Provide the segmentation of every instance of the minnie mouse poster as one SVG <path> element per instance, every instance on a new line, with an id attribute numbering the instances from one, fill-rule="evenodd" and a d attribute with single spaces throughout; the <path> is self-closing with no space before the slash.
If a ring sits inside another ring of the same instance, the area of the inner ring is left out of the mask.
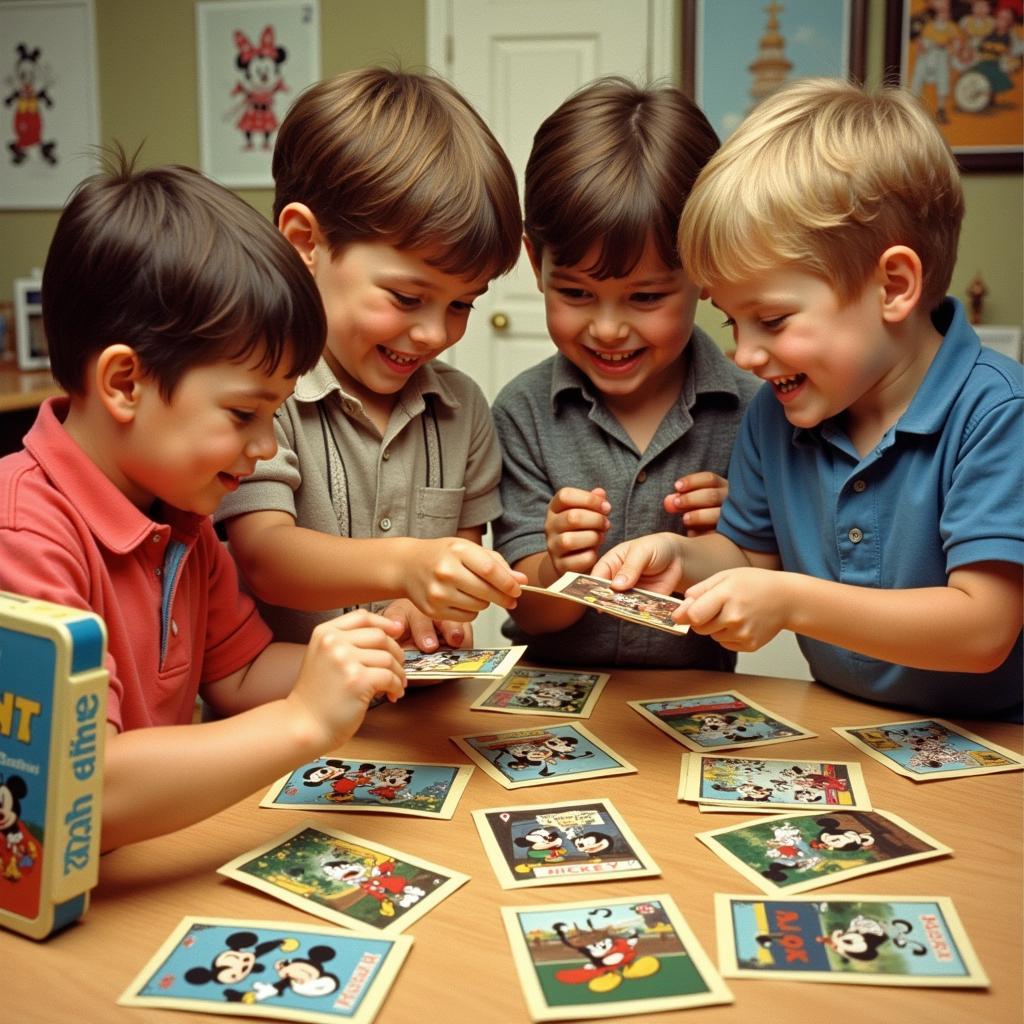
<path id="1" fill-rule="evenodd" d="M 287 92 L 288 88 L 281 76 L 281 65 L 286 61 L 286 50 L 276 44 L 273 26 L 268 25 L 262 31 L 258 44 L 254 44 L 241 30 L 234 30 L 234 41 L 237 49 L 236 66 L 242 75 L 230 95 L 243 95 L 242 114 L 235 125 L 244 137 L 244 150 L 251 150 L 254 146 L 254 136 L 262 135 L 262 146 L 264 150 L 271 148 L 271 138 L 279 123 L 274 110 L 274 97 L 277 92 Z"/>

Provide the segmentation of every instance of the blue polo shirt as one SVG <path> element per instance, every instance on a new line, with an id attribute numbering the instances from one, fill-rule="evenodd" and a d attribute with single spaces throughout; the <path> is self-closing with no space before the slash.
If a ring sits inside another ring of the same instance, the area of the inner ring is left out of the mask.
<path id="1" fill-rule="evenodd" d="M 717 529 L 745 549 L 780 555 L 782 569 L 864 587 L 898 589 L 944 586 L 952 569 L 983 561 L 1024 562 L 1024 366 L 981 346 L 958 301 L 947 298 L 932 317 L 944 340 L 909 408 L 871 451 L 861 458 L 839 423 L 831 419 L 810 430 L 791 427 L 770 388 L 759 391 L 747 411 L 729 469 L 730 491 Z M 1005 663 L 989 675 L 933 671 L 898 666 L 804 637 L 797 638 L 815 679 L 856 696 L 937 714 L 1019 718 L 1024 680 L 1021 637 Z"/>

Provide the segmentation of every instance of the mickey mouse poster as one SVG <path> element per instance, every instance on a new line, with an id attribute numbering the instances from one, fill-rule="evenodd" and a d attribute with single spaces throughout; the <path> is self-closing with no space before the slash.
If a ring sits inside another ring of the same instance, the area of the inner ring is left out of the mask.
<path id="1" fill-rule="evenodd" d="M 35 0 L 31 3 L 0 3 L 0 123 L 3 138 L 0 147 L 0 207 L 11 209 L 59 209 L 73 188 L 96 168 L 92 150 L 99 142 L 97 110 L 93 0 Z"/>

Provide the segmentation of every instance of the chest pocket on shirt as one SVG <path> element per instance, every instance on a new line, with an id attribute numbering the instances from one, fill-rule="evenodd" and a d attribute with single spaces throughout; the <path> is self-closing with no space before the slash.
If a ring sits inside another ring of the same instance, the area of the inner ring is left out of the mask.
<path id="1" fill-rule="evenodd" d="M 465 494 L 465 488 L 446 488 L 422 486 L 416 489 L 414 514 L 415 518 L 414 535 L 424 538 L 436 538 L 454 535 L 459 528 L 459 522 Z"/>

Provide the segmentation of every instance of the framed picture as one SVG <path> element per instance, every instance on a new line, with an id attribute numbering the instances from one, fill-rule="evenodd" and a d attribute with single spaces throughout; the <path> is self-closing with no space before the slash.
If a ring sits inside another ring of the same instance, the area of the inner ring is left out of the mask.
<path id="1" fill-rule="evenodd" d="M 887 77 L 908 86 L 933 114 L 964 170 L 993 171 L 1021 171 L 1024 167 L 1024 36 L 1021 0 L 886 0 L 885 60 Z"/>
<path id="2" fill-rule="evenodd" d="M 271 162 L 276 133 L 286 111 L 297 95 L 320 78 L 319 6 L 317 0 L 201 0 L 196 5 L 196 27 L 201 170 L 229 187 L 268 187 L 273 184 Z"/>
<path id="3" fill-rule="evenodd" d="M 50 363 L 43 323 L 41 297 L 41 281 L 37 278 L 24 278 L 14 280 L 15 329 L 17 362 L 20 370 L 31 370 L 48 368 Z"/>
<path id="4" fill-rule="evenodd" d="M 1 0 L 0 5 L 0 66 L 3 70 L 3 141 L 0 156 L 0 209 L 60 209 L 77 183 L 96 170 L 95 148 L 99 141 L 93 0 Z"/>
<path id="5" fill-rule="evenodd" d="M 731 0 L 727 4 L 710 0 L 682 0 L 682 87 L 704 112 L 723 142 L 755 104 L 790 79 L 817 76 L 863 78 L 865 66 L 866 0 L 784 0 Z"/>

